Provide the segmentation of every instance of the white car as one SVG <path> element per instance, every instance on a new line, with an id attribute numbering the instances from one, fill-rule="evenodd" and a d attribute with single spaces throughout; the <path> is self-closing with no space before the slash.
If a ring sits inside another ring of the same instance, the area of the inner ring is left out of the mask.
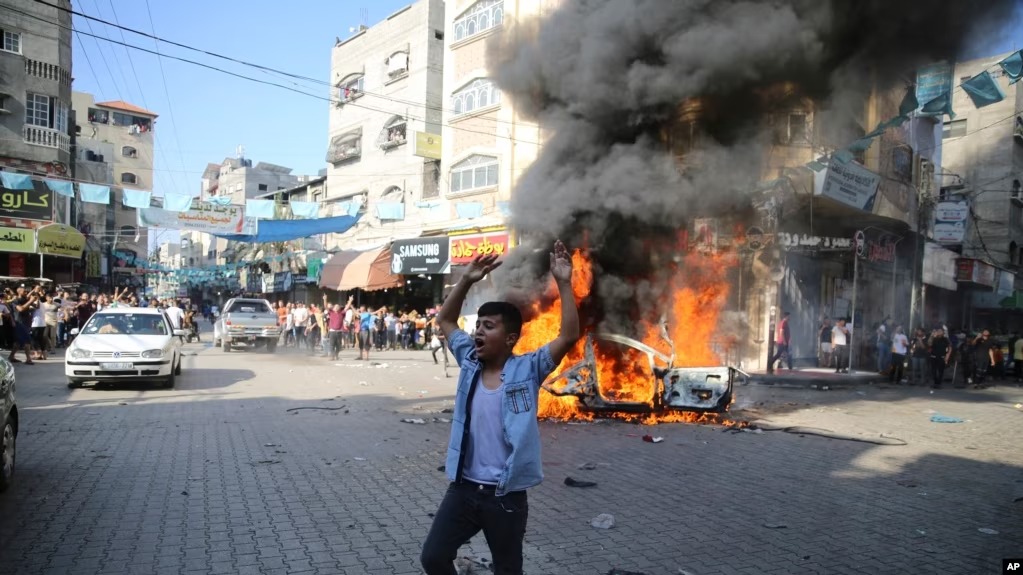
<path id="1" fill-rule="evenodd" d="M 83 327 L 71 332 L 75 337 L 65 354 L 65 370 L 68 387 L 78 387 L 86 381 L 108 382 L 122 380 L 151 380 L 160 382 L 169 388 L 174 386 L 175 376 L 181 374 L 181 338 L 187 334 L 184 330 L 174 330 L 166 314 L 155 308 L 115 307 L 96 312 Z"/>

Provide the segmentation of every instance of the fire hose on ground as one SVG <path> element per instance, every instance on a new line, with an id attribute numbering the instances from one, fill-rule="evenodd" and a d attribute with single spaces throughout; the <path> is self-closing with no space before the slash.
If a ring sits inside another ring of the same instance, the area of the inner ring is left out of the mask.
<path id="1" fill-rule="evenodd" d="M 864 437 L 842 434 L 827 429 L 801 426 L 768 427 L 769 422 L 757 421 L 751 423 L 748 428 L 729 428 L 725 430 L 735 433 L 740 433 L 747 429 L 758 429 L 764 432 L 779 431 L 799 435 L 809 435 L 838 440 L 859 442 L 885 446 L 905 446 L 909 443 L 902 439 L 884 434 L 879 434 L 878 438 Z"/>

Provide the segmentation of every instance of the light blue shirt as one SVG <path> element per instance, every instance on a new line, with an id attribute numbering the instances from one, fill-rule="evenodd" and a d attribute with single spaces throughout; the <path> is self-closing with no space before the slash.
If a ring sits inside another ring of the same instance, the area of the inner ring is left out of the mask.
<path id="1" fill-rule="evenodd" d="M 470 436 L 463 469 L 463 476 L 470 481 L 483 484 L 496 485 L 511 452 L 511 446 L 505 439 L 501 412 L 503 385 L 494 390 L 489 390 L 478 382 L 470 408 Z"/>
<path id="2" fill-rule="evenodd" d="M 537 416 L 537 405 L 540 385 L 556 367 L 547 344 L 535 352 L 509 357 L 501 373 L 501 421 L 504 438 L 510 449 L 497 479 L 496 496 L 502 496 L 510 492 L 525 490 L 542 482 L 541 445 Z M 451 432 L 446 460 L 446 471 L 448 479 L 453 482 L 461 480 L 474 426 L 467 409 L 471 398 L 481 392 L 482 365 L 476 356 L 473 340 L 464 330 L 454 330 L 447 343 L 461 369 L 458 380 Z"/>

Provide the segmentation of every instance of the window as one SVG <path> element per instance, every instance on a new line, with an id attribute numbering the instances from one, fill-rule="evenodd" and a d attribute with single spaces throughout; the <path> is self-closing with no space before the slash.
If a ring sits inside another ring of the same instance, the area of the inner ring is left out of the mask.
<path id="1" fill-rule="evenodd" d="M 337 164 L 350 159 L 361 157 L 361 138 L 362 134 L 360 130 L 339 135 L 332 138 L 326 157 L 326 161 L 333 164 Z"/>
<path id="2" fill-rule="evenodd" d="M 263 192 L 269 191 L 268 190 L 268 185 L 266 184 L 258 184 L 258 191 Z"/>
<path id="3" fill-rule="evenodd" d="M 392 54 L 387 60 L 387 74 L 390 79 L 396 79 L 407 75 L 409 68 L 409 53 L 402 51 Z"/>
<path id="4" fill-rule="evenodd" d="M 25 123 L 31 125 L 47 128 L 52 127 L 51 106 L 51 97 L 43 95 L 29 92 L 26 97 L 26 118 Z"/>
<path id="5" fill-rule="evenodd" d="M 2 35 L 2 45 L 0 48 L 4 51 L 21 54 L 21 34 L 19 33 L 6 30 L 0 30 L 0 35 Z"/>
<path id="6" fill-rule="evenodd" d="M 136 184 L 138 183 L 136 175 L 132 173 L 128 172 L 121 173 L 121 183 L 128 184 Z"/>
<path id="7" fill-rule="evenodd" d="M 1015 264 L 1018 259 L 1018 247 L 1016 242 L 1012 241 L 1009 245 L 1009 260 L 1011 264 Z"/>
<path id="8" fill-rule="evenodd" d="M 358 75 L 357 77 L 353 77 L 344 81 L 338 85 L 339 92 L 338 96 L 340 103 L 345 103 L 363 95 L 364 83 L 364 76 Z"/>
<path id="9" fill-rule="evenodd" d="M 475 110 L 500 103 L 501 93 L 492 83 L 489 79 L 476 79 L 468 84 L 452 95 L 452 106 L 455 114 L 462 114 L 469 113 Z"/>
<path id="10" fill-rule="evenodd" d="M 122 156 L 132 158 L 137 158 L 138 154 L 137 149 L 131 146 L 122 146 Z"/>
<path id="11" fill-rule="evenodd" d="M 808 142 L 807 133 L 807 116 L 803 113 L 792 113 L 788 115 L 788 131 L 789 143 L 804 143 Z"/>
<path id="12" fill-rule="evenodd" d="M 498 185 L 498 159 L 492 156 L 474 155 L 453 166 L 450 175 L 450 193 L 464 192 Z"/>
<path id="13" fill-rule="evenodd" d="M 481 0 L 474 4 L 454 21 L 455 35 L 455 42 L 483 32 L 499 25 L 503 22 L 503 0 Z"/>
<path id="14" fill-rule="evenodd" d="M 133 241 L 135 237 L 138 234 L 137 229 L 133 226 L 125 225 L 120 227 L 120 234 L 122 238 L 132 238 Z"/>
<path id="15" fill-rule="evenodd" d="M 152 131 L 151 122 L 149 118 L 118 112 L 112 112 L 112 124 L 120 126 L 128 126 L 131 133 L 136 134 Z"/>
<path id="16" fill-rule="evenodd" d="M 109 115 L 108 111 L 95 108 L 88 108 L 88 121 L 95 123 L 103 123 L 105 124 L 109 122 Z"/>
<path id="17" fill-rule="evenodd" d="M 961 120 L 952 120 L 944 123 L 942 135 L 943 139 L 963 137 L 967 132 L 966 119 Z"/>
<path id="18" fill-rule="evenodd" d="M 378 145 L 383 149 L 389 149 L 397 147 L 406 143 L 407 127 L 407 122 L 405 118 L 400 116 L 393 116 L 385 125 L 378 138 Z"/>
<path id="19" fill-rule="evenodd" d="M 7 108 L 7 95 L 0 93 L 0 113 L 11 113 Z"/>

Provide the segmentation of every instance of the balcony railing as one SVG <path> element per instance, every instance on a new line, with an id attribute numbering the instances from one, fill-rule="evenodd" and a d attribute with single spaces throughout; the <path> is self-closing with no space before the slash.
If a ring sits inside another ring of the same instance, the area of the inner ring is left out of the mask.
<path id="1" fill-rule="evenodd" d="M 25 58 L 25 72 L 30 75 L 40 78 L 58 81 L 61 85 L 70 86 L 72 78 L 70 72 L 56 65 L 27 58 Z"/>
<path id="2" fill-rule="evenodd" d="M 59 149 L 64 152 L 69 152 L 70 146 L 70 136 L 59 131 L 28 124 L 23 125 L 23 126 L 23 138 L 25 142 L 29 144 Z"/>

